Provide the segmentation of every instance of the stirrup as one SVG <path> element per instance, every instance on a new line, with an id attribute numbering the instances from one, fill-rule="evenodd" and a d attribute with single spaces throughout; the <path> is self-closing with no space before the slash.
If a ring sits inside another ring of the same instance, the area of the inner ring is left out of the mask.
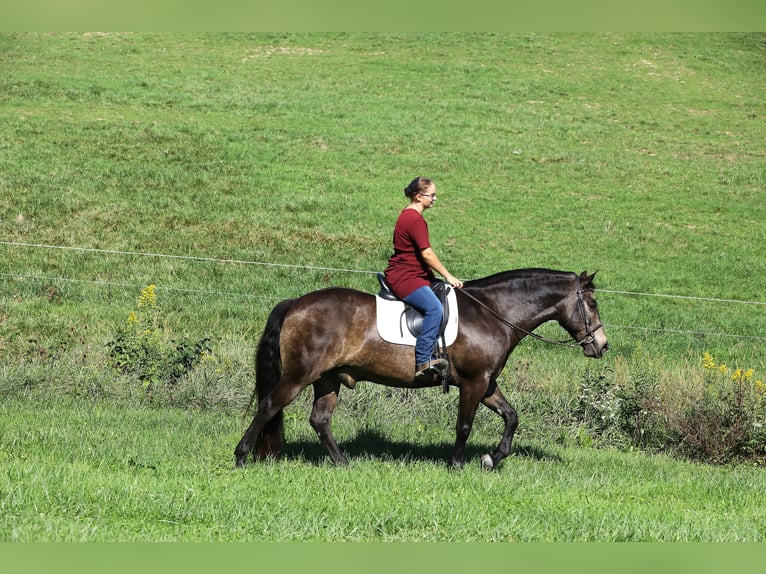
<path id="1" fill-rule="evenodd" d="M 419 383 L 425 383 L 436 382 L 440 380 L 445 380 L 447 374 L 449 370 L 449 362 L 441 357 L 420 365 L 416 368 L 415 381 Z"/>

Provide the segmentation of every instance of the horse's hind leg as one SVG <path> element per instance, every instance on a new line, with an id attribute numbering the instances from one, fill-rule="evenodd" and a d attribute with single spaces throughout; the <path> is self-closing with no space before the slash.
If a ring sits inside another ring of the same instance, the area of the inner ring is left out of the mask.
<path id="1" fill-rule="evenodd" d="M 492 455 L 486 454 L 482 456 L 482 468 L 487 469 L 495 468 L 500 462 L 510 454 L 512 442 L 518 423 L 518 418 L 516 410 L 510 405 L 498 387 L 493 379 L 482 403 L 491 410 L 501 416 L 505 424 L 504 432 L 500 442 Z"/>
<path id="2" fill-rule="evenodd" d="M 300 385 L 285 383 L 283 379 L 263 401 L 259 401 L 257 411 L 250 425 L 235 449 L 236 467 L 244 466 L 245 461 L 257 439 L 266 426 L 275 416 L 279 415 L 284 407 L 294 400 L 304 387 Z M 274 437 L 278 444 L 271 452 L 274 456 L 278 454 L 277 450 L 281 448 L 281 440 Z M 278 430 L 281 434 L 281 421 Z"/>
<path id="3" fill-rule="evenodd" d="M 316 432 L 321 443 L 333 461 L 339 465 L 347 465 L 347 460 L 341 451 L 331 431 L 331 422 L 334 409 L 337 404 L 340 387 L 340 382 L 323 379 L 314 384 L 314 403 L 309 422 Z"/>

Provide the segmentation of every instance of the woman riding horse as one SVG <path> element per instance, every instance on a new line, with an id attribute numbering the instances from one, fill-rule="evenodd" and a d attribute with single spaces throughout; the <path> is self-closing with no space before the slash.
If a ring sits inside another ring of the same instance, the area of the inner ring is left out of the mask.
<path id="1" fill-rule="evenodd" d="M 283 410 L 308 386 L 314 387 L 314 404 L 309 420 L 330 457 L 337 465 L 347 462 L 332 434 L 331 420 L 342 384 L 352 389 L 359 379 L 396 387 L 412 388 L 438 385 L 434 382 L 417 383 L 412 378 L 412 347 L 385 342 L 377 332 L 376 296 L 349 288 L 329 288 L 277 303 L 268 319 L 256 353 L 256 379 L 257 413 L 235 450 L 236 464 L 242 467 L 254 446 L 260 457 L 277 456 L 281 451 L 283 439 Z M 505 272 L 465 283 L 456 293 L 459 312 L 458 335 L 450 349 L 452 384 L 459 389 L 456 438 L 451 457 L 452 466 L 463 466 L 465 448 L 479 403 L 483 404 L 504 420 L 504 430 L 500 442 L 491 454 L 486 454 L 481 458 L 482 468 L 495 468 L 509 453 L 518 421 L 517 413 L 502 394 L 496 381 L 512 351 L 525 336 L 541 338 L 532 331 L 547 321 L 557 321 L 574 340 L 569 346 L 580 346 L 587 357 L 600 358 L 608 348 L 607 338 L 601 323 L 594 293 L 593 275 L 533 268 Z"/>
<path id="2" fill-rule="evenodd" d="M 423 314 L 422 329 L 416 340 L 415 353 L 415 380 L 419 383 L 442 380 L 450 369 L 448 361 L 435 355 L 436 342 L 443 315 L 442 304 L 431 288 L 431 283 L 435 280 L 434 271 L 442 275 L 451 286 L 458 288 L 463 286 L 463 282 L 451 275 L 439 259 L 431 246 L 427 224 L 423 216 L 424 210 L 432 208 L 436 201 L 436 186 L 432 180 L 418 176 L 405 188 L 404 193 L 411 203 L 401 212 L 396 222 L 393 235 L 394 253 L 389 259 L 385 274 L 386 282 L 394 294 Z"/>

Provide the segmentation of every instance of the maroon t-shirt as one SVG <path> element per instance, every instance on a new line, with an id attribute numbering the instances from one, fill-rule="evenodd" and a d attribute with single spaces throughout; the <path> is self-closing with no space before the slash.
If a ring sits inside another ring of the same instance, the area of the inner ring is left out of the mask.
<path id="1" fill-rule="evenodd" d="M 422 258 L 421 251 L 431 246 L 429 238 L 427 223 L 421 213 L 413 209 L 405 208 L 400 214 L 395 225 L 393 237 L 394 254 L 389 258 L 388 266 L 385 272 L 386 280 L 396 296 L 400 298 L 404 298 L 422 286 L 429 286 L 435 277 L 431 269 Z"/>

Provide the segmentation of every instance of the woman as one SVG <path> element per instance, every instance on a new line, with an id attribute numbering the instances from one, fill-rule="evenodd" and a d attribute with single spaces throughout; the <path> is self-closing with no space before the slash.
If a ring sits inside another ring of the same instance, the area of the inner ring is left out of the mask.
<path id="1" fill-rule="evenodd" d="M 435 280 L 434 271 L 442 275 L 452 287 L 461 288 L 463 283 L 448 272 L 431 247 L 427 225 L 422 213 L 433 206 L 436 200 L 436 186 L 431 179 L 417 177 L 403 190 L 410 203 L 400 214 L 396 223 L 393 236 L 394 253 L 389 259 L 385 274 L 387 283 L 395 295 L 421 312 L 424 316 L 421 333 L 417 338 L 415 350 L 416 359 L 415 380 L 419 382 L 432 382 L 448 370 L 449 364 L 444 358 L 436 358 L 434 352 L 443 314 L 442 304 L 431 288 L 431 282 Z"/>

